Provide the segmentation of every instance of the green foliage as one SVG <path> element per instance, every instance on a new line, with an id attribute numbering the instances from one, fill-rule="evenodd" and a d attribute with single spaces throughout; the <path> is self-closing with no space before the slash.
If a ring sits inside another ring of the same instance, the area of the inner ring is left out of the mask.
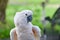
<path id="1" fill-rule="evenodd" d="M 9 37 L 9 33 L 10 29 L 8 25 L 6 24 L 4 24 L 0 22 L 0 38 L 4 38 L 7 37 L 8 38 Z"/>
<path id="2" fill-rule="evenodd" d="M 60 4 L 60 0 L 49 0 L 50 2 L 48 3 L 53 4 Z"/>
<path id="3" fill-rule="evenodd" d="M 58 25 L 56 25 L 54 29 L 55 29 L 56 32 L 60 34 L 60 26 Z"/>
<path id="4" fill-rule="evenodd" d="M 34 5 L 39 4 L 42 2 L 46 0 L 26 0 L 28 1 L 24 0 L 17 0 L 17 1 L 21 3 L 25 2 L 29 4 L 36 4 Z M 49 4 L 60 4 L 60 0 L 48 0 L 49 2 Z M 14 0 L 12 0 L 14 1 L 16 0 Z"/>

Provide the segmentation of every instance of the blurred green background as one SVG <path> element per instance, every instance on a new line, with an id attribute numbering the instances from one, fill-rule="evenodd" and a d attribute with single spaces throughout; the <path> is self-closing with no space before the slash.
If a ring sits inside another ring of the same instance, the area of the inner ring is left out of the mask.
<path id="1" fill-rule="evenodd" d="M 32 23 L 35 25 L 39 26 L 41 29 L 42 31 L 43 29 L 43 25 L 40 20 L 41 20 L 42 8 L 41 3 L 45 1 L 46 0 L 9 0 L 6 11 L 6 24 L 4 24 L 0 23 L 0 38 L 9 38 L 9 34 L 11 29 L 15 27 L 13 19 L 14 19 L 14 17 L 15 13 L 22 10 L 29 9 L 33 11 L 33 18 Z M 60 0 L 49 0 L 49 4 L 48 2 L 45 9 L 46 12 L 46 16 L 50 16 L 52 18 L 53 15 L 57 9 L 58 8 L 57 5 L 59 6 L 60 2 Z M 58 34 L 60 32 L 60 28 L 57 24 L 55 28 L 56 32 L 58 31 Z M 49 22 L 47 25 L 47 29 L 50 30 L 50 26 L 51 26 Z"/>

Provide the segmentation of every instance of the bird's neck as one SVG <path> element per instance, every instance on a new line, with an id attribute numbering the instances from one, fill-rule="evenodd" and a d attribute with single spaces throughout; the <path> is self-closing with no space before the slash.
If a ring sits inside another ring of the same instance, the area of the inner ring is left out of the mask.
<path id="1" fill-rule="evenodd" d="M 17 30 L 20 32 L 28 32 L 32 31 L 32 24 L 30 23 L 26 24 L 25 24 L 18 26 L 17 25 Z"/>

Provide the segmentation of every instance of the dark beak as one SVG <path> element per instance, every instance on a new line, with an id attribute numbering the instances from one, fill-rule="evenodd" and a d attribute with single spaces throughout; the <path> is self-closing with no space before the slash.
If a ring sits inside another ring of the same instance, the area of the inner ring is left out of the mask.
<path id="1" fill-rule="evenodd" d="M 31 15 L 27 17 L 27 22 L 31 22 L 32 20 L 32 15 Z"/>

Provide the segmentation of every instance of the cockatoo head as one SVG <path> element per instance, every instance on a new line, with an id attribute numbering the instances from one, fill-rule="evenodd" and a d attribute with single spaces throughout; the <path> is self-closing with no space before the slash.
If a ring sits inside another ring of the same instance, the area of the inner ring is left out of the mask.
<path id="1" fill-rule="evenodd" d="M 14 17 L 14 21 L 15 25 L 18 25 L 23 24 L 23 25 L 28 23 L 32 21 L 32 16 L 33 12 L 30 10 L 24 10 L 20 12 L 16 12 L 16 15 Z"/>

